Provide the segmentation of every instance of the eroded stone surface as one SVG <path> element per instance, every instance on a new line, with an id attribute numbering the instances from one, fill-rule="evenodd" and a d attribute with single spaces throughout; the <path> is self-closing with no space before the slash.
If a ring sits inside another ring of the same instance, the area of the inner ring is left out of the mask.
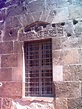
<path id="1" fill-rule="evenodd" d="M 17 54 L 10 54 L 8 55 L 2 55 L 1 58 L 1 67 L 17 67 L 18 65 L 18 61 L 17 63 L 18 57 L 17 59 Z"/>
<path id="2" fill-rule="evenodd" d="M 22 92 L 21 93 L 22 90 L 22 84 L 19 82 L 8 82 L 10 81 L 7 82 L 3 81 L 5 82 L 0 82 L 0 97 L 4 97 L 15 98 L 15 100 L 18 96 L 20 99 Z"/>
<path id="3" fill-rule="evenodd" d="M 13 42 L 1 42 L 0 45 L 0 54 L 5 54 L 14 52 L 13 51 Z"/>
<path id="4" fill-rule="evenodd" d="M 54 65 L 59 65 L 57 64 L 63 65 L 67 64 L 65 65 L 73 64 L 78 64 L 79 62 L 79 58 L 78 49 L 66 49 L 64 50 L 56 50 L 58 51 L 53 50 L 52 55 L 53 53 L 53 61 Z"/>
<path id="5" fill-rule="evenodd" d="M 66 100 L 68 101 L 68 109 L 82 109 L 82 98 L 80 97 L 81 98 L 70 99 Z"/>
<path id="6" fill-rule="evenodd" d="M 80 0 L 0 0 L 0 53 L 0 96 L 10 97 L 14 99 L 19 98 L 22 96 L 22 86 L 24 70 L 23 67 L 23 59 L 24 41 L 28 41 L 39 40 L 43 39 L 52 38 L 52 51 L 53 65 L 55 66 L 52 66 L 55 72 L 54 79 L 55 79 L 54 86 L 56 96 L 55 97 L 55 107 L 58 109 L 81 109 L 82 107 L 82 81 L 82 64 L 82 12 L 82 1 Z M 45 109 L 53 109 L 53 107 L 52 103 L 47 103 L 33 102 L 29 103 L 29 105 L 26 104 L 24 105 L 18 102 L 14 102 L 14 107 L 11 106 L 12 102 L 12 100 L 8 98 L 2 98 L 2 108 L 0 109 L 15 109 L 13 108 L 20 109 L 32 108 L 36 109 L 38 108 Z M 24 30 L 26 26 L 37 21 L 42 21 L 50 23 L 49 25 L 42 27 L 38 27 L 41 29 L 40 30 L 36 32 L 36 30 L 32 28 L 29 32 L 25 32 Z M 55 77 L 56 73 L 56 70 L 59 76 Z M 56 69 L 56 66 L 55 65 L 60 66 L 63 68 L 57 67 Z M 60 83 L 55 83 L 58 81 L 63 81 Z"/>
<path id="7" fill-rule="evenodd" d="M 81 74 L 82 70 L 82 65 L 67 65 L 69 66 L 64 66 L 64 71 L 63 69 L 64 73 L 63 71 L 64 76 L 64 80 L 67 81 L 82 81 L 82 72 Z"/>
<path id="8" fill-rule="evenodd" d="M 18 29 L 14 29 L 10 28 L 12 29 L 6 29 L 4 35 L 3 39 L 4 41 L 8 41 L 17 40 L 17 35 Z"/>
<path id="9" fill-rule="evenodd" d="M 13 101 L 11 98 L 2 98 L 2 102 L 1 100 L 2 104 L 1 109 L 13 109 L 13 103 L 12 105 Z"/>
<path id="10" fill-rule="evenodd" d="M 16 104 L 14 101 L 13 105 L 14 103 L 14 109 L 55 109 L 53 104 L 51 103 L 39 103 L 41 102 L 37 103 L 39 102 L 33 102 L 28 105 L 22 106 L 24 105 L 22 105 L 17 102 Z"/>
<path id="11" fill-rule="evenodd" d="M 55 101 L 55 107 L 56 105 L 55 109 L 68 109 L 67 103 L 67 99 L 63 98 L 56 98 Z"/>
<path id="12" fill-rule="evenodd" d="M 12 68 L 1 68 L 0 71 L 0 81 L 11 81 L 12 79 Z"/>
<path id="13" fill-rule="evenodd" d="M 56 97 L 69 98 L 77 97 L 75 98 L 80 97 L 81 97 L 81 83 L 79 82 L 57 82 L 56 84 L 55 82 L 55 87 Z"/>

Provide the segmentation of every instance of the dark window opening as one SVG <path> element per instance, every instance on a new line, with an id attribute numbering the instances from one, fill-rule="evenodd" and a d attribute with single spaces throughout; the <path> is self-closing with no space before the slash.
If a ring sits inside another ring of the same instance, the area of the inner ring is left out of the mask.
<path id="1" fill-rule="evenodd" d="M 25 96 L 30 96 L 45 97 L 52 97 L 53 95 L 53 87 L 52 72 L 52 40 L 50 39 L 45 40 L 37 41 L 25 42 L 24 46 L 25 60 Z"/>

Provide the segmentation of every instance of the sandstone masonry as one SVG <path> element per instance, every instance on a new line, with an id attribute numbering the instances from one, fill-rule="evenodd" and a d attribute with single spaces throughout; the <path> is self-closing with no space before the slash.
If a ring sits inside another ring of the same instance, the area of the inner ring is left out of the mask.
<path id="1" fill-rule="evenodd" d="M 82 10 L 82 1 L 80 0 L 9 0 L 1 0 L 0 3 L 0 109 L 15 109 L 14 105 L 13 104 L 18 102 L 20 105 L 24 106 L 32 103 L 40 103 L 46 105 L 46 102 L 54 106 L 51 107 L 57 109 L 81 109 L 82 107 Z M 32 101 L 21 99 L 23 98 L 24 84 L 23 77 L 24 71 L 23 67 L 24 67 L 23 59 L 24 53 L 23 54 L 24 46 L 24 42 L 27 41 L 40 40 L 44 39 L 48 39 L 49 38 L 53 39 L 52 40 L 52 44 L 53 72 L 53 79 L 55 94 L 54 99 L 50 102 L 48 101 L 44 102 L 40 100 L 36 100 L 36 102 L 33 99 Z M 27 26 L 32 24 L 36 22 L 47 22 L 48 24 L 49 25 L 44 25 L 38 26 L 38 30 L 35 28 L 31 28 L 31 30 L 25 30 Z M 21 103 L 24 102 L 23 104 Z"/>

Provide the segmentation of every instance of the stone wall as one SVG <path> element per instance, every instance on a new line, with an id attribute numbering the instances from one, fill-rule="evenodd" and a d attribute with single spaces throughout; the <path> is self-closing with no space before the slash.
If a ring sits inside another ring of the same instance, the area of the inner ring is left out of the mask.
<path id="1" fill-rule="evenodd" d="M 82 10 L 81 12 L 82 6 L 82 1 L 80 0 L 19 0 L 1 0 L 0 3 L 0 103 L 1 109 L 13 109 L 12 102 L 12 100 L 14 100 L 22 98 L 23 84 L 23 57 L 24 41 L 34 40 L 38 40 L 48 38 L 52 38 L 52 45 L 53 65 L 53 78 L 55 89 L 55 94 L 56 96 L 54 97 L 55 101 L 54 100 L 55 109 L 81 109 L 82 107 L 82 55 Z M 24 30 L 26 26 L 37 21 L 41 21 L 50 23 L 45 28 L 41 27 L 41 30 L 36 32 L 35 30 L 33 31 L 25 32 Z"/>

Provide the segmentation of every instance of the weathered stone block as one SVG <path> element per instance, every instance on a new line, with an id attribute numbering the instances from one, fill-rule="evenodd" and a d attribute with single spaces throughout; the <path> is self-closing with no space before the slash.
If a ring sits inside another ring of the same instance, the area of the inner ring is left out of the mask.
<path id="1" fill-rule="evenodd" d="M 81 82 L 81 98 L 82 96 L 82 80 Z"/>
<path id="2" fill-rule="evenodd" d="M 10 16 L 7 18 L 6 16 L 5 23 L 5 28 L 10 29 L 8 28 L 12 28 L 12 17 Z"/>
<path id="3" fill-rule="evenodd" d="M 3 37 L 3 31 L 0 31 L 0 43 L 3 39 L 2 40 Z"/>
<path id="4" fill-rule="evenodd" d="M 12 79 L 13 81 L 22 82 L 23 80 L 23 75 L 24 77 L 23 72 L 23 71 L 22 67 L 18 67 L 16 68 L 12 68 Z"/>
<path id="5" fill-rule="evenodd" d="M 0 9 L 5 7 L 5 3 L 6 2 L 2 1 L 0 3 Z"/>
<path id="6" fill-rule="evenodd" d="M 78 41 L 79 48 L 82 48 L 82 37 L 80 37 L 79 36 Z"/>
<path id="7" fill-rule="evenodd" d="M 40 18 L 41 21 L 45 21 L 46 23 L 46 20 L 50 12 L 49 10 L 44 10 L 42 13 L 42 14 Z"/>
<path id="8" fill-rule="evenodd" d="M 73 20 L 69 20 L 71 21 L 65 22 L 64 28 L 64 32 L 68 37 L 72 37 L 74 33 L 74 29 Z M 70 35 L 71 36 L 68 35 L 69 33 Z"/>
<path id="9" fill-rule="evenodd" d="M 14 52 L 13 51 L 13 42 L 0 42 L 0 54 L 5 54 Z"/>
<path id="10" fill-rule="evenodd" d="M 20 16 L 14 16 L 16 17 L 9 16 L 11 17 L 6 18 L 5 23 L 5 27 L 6 29 L 13 28 L 21 28 L 21 23 Z"/>
<path id="11" fill-rule="evenodd" d="M 67 49 L 71 48 L 75 48 L 79 47 L 80 43 L 77 37 L 65 37 L 61 39 L 62 47 L 64 49 L 66 49 L 69 48 Z"/>
<path id="12" fill-rule="evenodd" d="M 67 50 L 62 50 L 54 51 L 53 49 L 52 53 L 54 66 L 56 63 L 56 65 L 60 64 L 58 65 L 65 64 L 75 64 L 79 63 L 79 58 L 78 49 L 71 49 Z"/>
<path id="13" fill-rule="evenodd" d="M 23 46 L 23 42 L 20 42 L 14 41 L 13 44 L 14 42 L 13 46 L 14 44 L 13 48 L 13 52 L 16 53 L 22 53 L 23 52 L 22 48 Z"/>
<path id="14" fill-rule="evenodd" d="M 22 95 L 22 83 L 18 82 L 2 82 L 2 86 L 0 86 L 0 96 L 3 97 L 8 97 L 12 98 L 21 97 Z"/>
<path id="15" fill-rule="evenodd" d="M 82 109 L 82 98 L 80 97 L 81 98 L 77 98 L 67 99 L 68 107 L 68 109 Z"/>
<path id="16" fill-rule="evenodd" d="M 82 10 L 81 12 L 82 6 L 78 5 L 70 5 L 69 8 L 69 18 L 71 19 L 82 18 Z"/>
<path id="17" fill-rule="evenodd" d="M 29 2 L 28 8 L 30 11 L 31 12 L 35 12 L 40 11 L 45 9 L 45 5 L 44 0 L 36 0 L 38 1 L 33 1 Z"/>
<path id="18" fill-rule="evenodd" d="M 55 65 L 62 65 L 62 54 L 60 50 L 56 51 L 52 50 L 53 63 Z"/>
<path id="19" fill-rule="evenodd" d="M 56 5 L 56 1 L 52 0 L 51 1 L 47 0 L 45 6 L 46 10 L 49 9 L 54 9 L 52 8 L 56 7 L 57 3 Z"/>
<path id="20" fill-rule="evenodd" d="M 81 82 L 56 82 L 55 85 L 55 89 L 56 97 L 58 97 L 62 98 L 60 97 L 65 98 L 70 98 L 74 97 L 78 98 L 76 97 L 81 97 Z"/>
<path id="21" fill-rule="evenodd" d="M 13 100 L 10 98 L 2 98 L 2 108 L 0 109 L 14 109 L 13 104 Z"/>
<path id="22" fill-rule="evenodd" d="M 0 70 L 0 81 L 11 81 L 12 79 L 12 69 L 10 68 L 3 68 L 1 69 Z"/>
<path id="23" fill-rule="evenodd" d="M 17 16 L 13 17 L 12 20 L 12 27 L 17 27 L 21 28 L 21 24 L 19 18 L 20 20 L 20 16 L 15 17 Z"/>
<path id="24" fill-rule="evenodd" d="M 63 68 L 63 72 L 64 80 L 67 81 L 82 81 L 82 65 L 67 65 L 69 66 L 64 66 Z"/>
<path id="25" fill-rule="evenodd" d="M 2 105 L 2 98 L 0 96 L 0 109 L 1 109 Z"/>
<path id="26" fill-rule="evenodd" d="M 7 17 L 11 16 L 15 16 L 20 14 L 23 13 L 24 13 L 23 6 L 21 5 L 14 5 L 9 7 L 8 6 L 7 13 Z"/>
<path id="27" fill-rule="evenodd" d="M 2 41 L 2 36 L 0 34 L 0 41 Z"/>
<path id="28" fill-rule="evenodd" d="M 55 109 L 68 109 L 67 103 L 67 99 L 63 98 L 65 99 L 61 98 L 56 98 L 55 101 Z"/>
<path id="29" fill-rule="evenodd" d="M 0 20 L 3 20 L 4 21 L 6 16 L 5 9 L 4 9 L 0 11 Z"/>
<path id="30" fill-rule="evenodd" d="M 40 18 L 42 14 L 42 11 L 38 12 L 33 12 L 32 15 L 34 19 L 34 21 L 40 21 Z"/>
<path id="31" fill-rule="evenodd" d="M 25 34 L 22 33 L 24 32 L 20 32 L 19 35 L 19 41 L 23 41 L 26 40 L 27 42 L 27 38 Z"/>
<path id="32" fill-rule="evenodd" d="M 78 37 L 82 37 L 80 35 L 82 32 L 82 22 L 80 22 L 76 25 L 75 26 L 75 30 L 74 28 L 75 36 Z"/>
<path id="33" fill-rule="evenodd" d="M 7 55 L 2 55 L 1 58 L 1 67 L 17 67 L 18 65 L 18 55 L 16 54 L 11 54 Z"/>
<path id="34" fill-rule="evenodd" d="M 16 29 L 6 29 L 4 35 L 3 40 L 6 41 L 16 40 L 17 38 L 17 34 L 18 30 Z"/>
<path id="35" fill-rule="evenodd" d="M 53 19 L 52 23 L 57 23 L 67 21 L 69 18 L 69 14 L 68 7 L 64 7 L 62 8 L 57 8 L 56 10 L 56 14 Z"/>
<path id="36" fill-rule="evenodd" d="M 79 58 L 79 62 L 82 63 L 82 49 L 80 49 L 78 50 Z"/>
<path id="37" fill-rule="evenodd" d="M 62 7 L 66 7 L 68 4 L 69 3 L 65 0 L 54 0 L 56 1 L 52 0 L 50 1 L 48 0 L 46 2 L 46 9 L 53 9 L 59 7 L 57 8 Z"/>
<path id="38" fill-rule="evenodd" d="M 25 16 L 27 20 L 26 26 L 29 24 L 33 23 L 34 21 L 32 14 L 33 13 L 29 13 L 25 14 Z"/>
<path id="39" fill-rule="evenodd" d="M 18 54 L 18 67 L 12 68 L 12 81 L 21 81 L 22 83 L 24 75 L 23 66 L 23 54 L 19 53 L 21 54 Z"/>
<path id="40" fill-rule="evenodd" d="M 1 67 L 1 54 L 0 56 L 0 69 Z"/>
<path id="41" fill-rule="evenodd" d="M 52 41 L 52 50 L 56 50 L 61 49 L 61 38 L 53 38 Z"/>
<path id="42" fill-rule="evenodd" d="M 4 21 L 1 21 L 0 24 L 0 30 L 4 30 L 5 25 Z M 1 32 L 0 31 L 0 33 L 1 33 Z"/>
<path id="43" fill-rule="evenodd" d="M 53 81 L 58 82 L 59 81 L 63 81 L 63 66 L 58 65 L 60 66 L 57 65 L 53 65 Z"/>
<path id="44" fill-rule="evenodd" d="M 53 19 L 56 14 L 55 10 L 51 10 L 49 13 L 49 14 L 46 20 L 48 23 L 52 23 Z"/>
<path id="45" fill-rule="evenodd" d="M 72 0 L 72 4 L 81 5 L 82 5 L 82 1 L 80 0 Z"/>
<path id="46" fill-rule="evenodd" d="M 21 25 L 21 27 L 26 27 L 29 24 L 29 21 L 31 21 L 33 18 L 30 17 L 30 15 L 28 16 L 28 14 L 27 13 L 19 15 L 19 21 Z M 28 18 L 30 19 L 28 20 Z M 28 16 L 28 17 L 27 17 Z M 33 17 L 33 16 L 32 16 Z M 30 18 L 29 18 L 30 17 Z M 32 23 L 33 23 L 33 22 Z"/>

